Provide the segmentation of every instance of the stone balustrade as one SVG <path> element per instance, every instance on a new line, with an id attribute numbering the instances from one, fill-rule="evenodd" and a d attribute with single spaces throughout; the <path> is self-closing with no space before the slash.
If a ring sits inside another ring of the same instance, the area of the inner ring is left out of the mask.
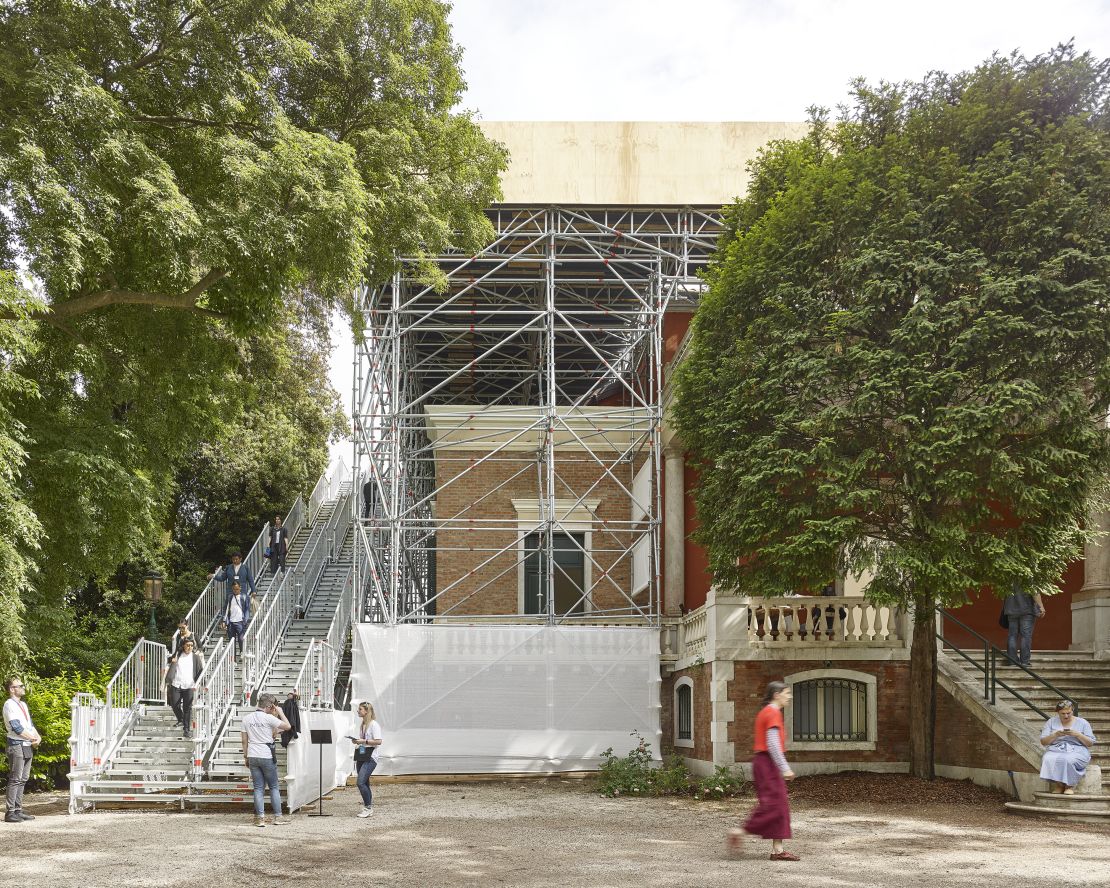
<path id="1" fill-rule="evenodd" d="M 788 597 L 750 600 L 747 623 L 749 644 L 758 645 L 805 645 L 822 644 L 866 646 L 886 645 L 901 647 L 904 643 L 904 620 L 896 607 L 874 605 L 859 597 L 796 596 Z"/>

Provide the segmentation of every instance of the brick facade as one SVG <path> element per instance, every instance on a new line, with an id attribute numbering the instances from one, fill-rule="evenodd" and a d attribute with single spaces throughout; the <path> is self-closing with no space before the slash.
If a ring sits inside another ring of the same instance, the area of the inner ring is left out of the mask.
<path id="1" fill-rule="evenodd" d="M 734 703 L 735 718 L 729 728 L 729 740 L 735 744 L 737 761 L 749 761 L 752 753 L 754 719 L 760 708 L 765 687 L 771 681 L 784 679 L 792 674 L 820 668 L 839 669 L 874 675 L 876 679 L 877 713 L 876 750 L 832 750 L 828 751 L 790 750 L 791 737 L 786 738 L 790 760 L 798 763 L 835 761 L 884 762 L 906 762 L 909 758 L 908 662 L 862 661 L 858 660 L 825 662 L 776 660 L 772 661 L 736 661 L 734 679 L 729 685 L 729 700 Z"/>
<path id="2" fill-rule="evenodd" d="M 664 678 L 661 685 L 661 752 L 664 757 L 675 754 L 690 758 L 707 761 L 712 761 L 711 727 L 712 711 L 710 696 L 711 666 L 703 664 L 678 671 Z M 675 730 L 674 693 L 675 682 L 684 677 L 692 679 L 692 724 L 694 748 L 674 746 Z"/>
<path id="3" fill-rule="evenodd" d="M 532 452 L 506 451 L 480 463 L 489 453 L 448 449 L 436 453 L 437 518 L 473 522 L 472 527 L 458 526 L 437 533 L 436 585 L 439 593 L 439 614 L 518 614 L 519 560 L 515 547 L 519 533 L 513 499 L 537 499 L 540 495 L 540 469 Z M 574 503 L 580 498 L 599 501 L 592 529 L 592 605 L 595 610 L 628 607 L 624 594 L 631 588 L 631 558 L 625 554 L 632 541 L 627 525 L 631 518 L 631 498 L 589 453 L 568 449 L 556 454 L 556 498 Z M 610 473 L 631 490 L 634 466 L 629 460 L 615 464 L 614 454 L 598 453 Z M 604 525 L 607 521 L 622 522 L 609 529 Z M 507 549 L 494 557 L 495 550 Z"/>

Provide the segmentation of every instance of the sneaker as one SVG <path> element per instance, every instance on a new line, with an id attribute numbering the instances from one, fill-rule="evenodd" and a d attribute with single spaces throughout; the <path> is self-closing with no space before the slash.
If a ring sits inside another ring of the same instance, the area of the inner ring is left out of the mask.
<path id="1" fill-rule="evenodd" d="M 20 811 L 18 817 L 23 821 L 31 821 L 35 819 L 35 816 L 28 813 L 24 811 Z"/>
<path id="2" fill-rule="evenodd" d="M 271 825 L 285 825 L 290 823 L 291 821 L 278 816 L 274 816 L 270 821 Z"/>
<path id="3" fill-rule="evenodd" d="M 261 816 L 255 817 L 255 826 L 259 828 L 264 828 L 266 824 L 265 822 L 265 818 Z"/>
<path id="4" fill-rule="evenodd" d="M 22 816 L 18 813 L 11 814 L 6 814 L 3 822 L 10 823 L 19 823 L 23 822 Z"/>
<path id="5" fill-rule="evenodd" d="M 372 807 L 364 807 L 356 816 L 359 818 L 366 818 L 372 816 L 373 812 Z"/>

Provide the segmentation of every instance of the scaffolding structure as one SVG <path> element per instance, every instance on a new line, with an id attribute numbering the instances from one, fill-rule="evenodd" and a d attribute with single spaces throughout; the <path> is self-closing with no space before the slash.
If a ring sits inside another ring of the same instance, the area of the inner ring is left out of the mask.
<path id="1" fill-rule="evenodd" d="M 695 299 L 703 286 L 697 274 L 715 245 L 721 223 L 715 208 L 501 207 L 488 211 L 497 236 L 478 254 L 445 253 L 436 259 L 448 286 L 435 287 L 408 262 L 386 287 L 363 289 L 356 298 L 365 333 L 356 346 L 354 377 L 355 490 L 359 518 L 354 580 L 364 596 L 363 620 L 390 623 L 509 620 L 548 623 L 615 621 L 653 624 L 660 614 L 661 450 L 664 315 L 670 305 Z"/>

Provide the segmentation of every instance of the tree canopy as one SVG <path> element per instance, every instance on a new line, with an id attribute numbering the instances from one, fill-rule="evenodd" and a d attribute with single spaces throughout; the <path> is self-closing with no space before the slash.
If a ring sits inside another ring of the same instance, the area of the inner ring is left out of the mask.
<path id="1" fill-rule="evenodd" d="M 818 110 L 807 138 L 773 144 L 754 163 L 749 193 L 726 211 L 726 231 L 707 277 L 711 286 L 694 319 L 691 347 L 678 375 L 674 422 L 702 468 L 697 500 L 700 529 L 717 580 L 726 586 L 765 595 L 817 587 L 838 574 L 872 572 L 867 594 L 875 600 L 916 605 L 915 670 L 931 668 L 933 603 L 958 604 L 979 587 L 1051 591 L 1067 562 L 1079 556 L 1085 512 L 1110 467 L 1107 413 L 1110 402 L 1110 126 L 1107 63 L 1064 46 L 1037 58 L 993 57 L 969 73 L 934 74 L 917 84 L 855 84 L 852 103 L 833 124 Z"/>
<path id="2" fill-rule="evenodd" d="M 491 231 L 483 210 L 497 199 L 505 154 L 457 107 L 464 86 L 444 4 L 433 0 L 136 0 L 18 0 L 0 6 L 0 371 L 0 667 L 28 657 L 19 628 L 26 605 L 37 612 L 31 635 L 44 646 L 74 614 L 135 609 L 133 579 L 139 562 L 174 564 L 173 547 L 185 547 L 179 567 L 285 503 L 323 468 L 328 438 L 340 421 L 324 372 L 318 328 L 361 282 L 381 282 L 404 256 L 420 261 L 450 245 L 475 249 Z M 226 514 L 235 484 L 253 497 L 248 514 Z"/>

